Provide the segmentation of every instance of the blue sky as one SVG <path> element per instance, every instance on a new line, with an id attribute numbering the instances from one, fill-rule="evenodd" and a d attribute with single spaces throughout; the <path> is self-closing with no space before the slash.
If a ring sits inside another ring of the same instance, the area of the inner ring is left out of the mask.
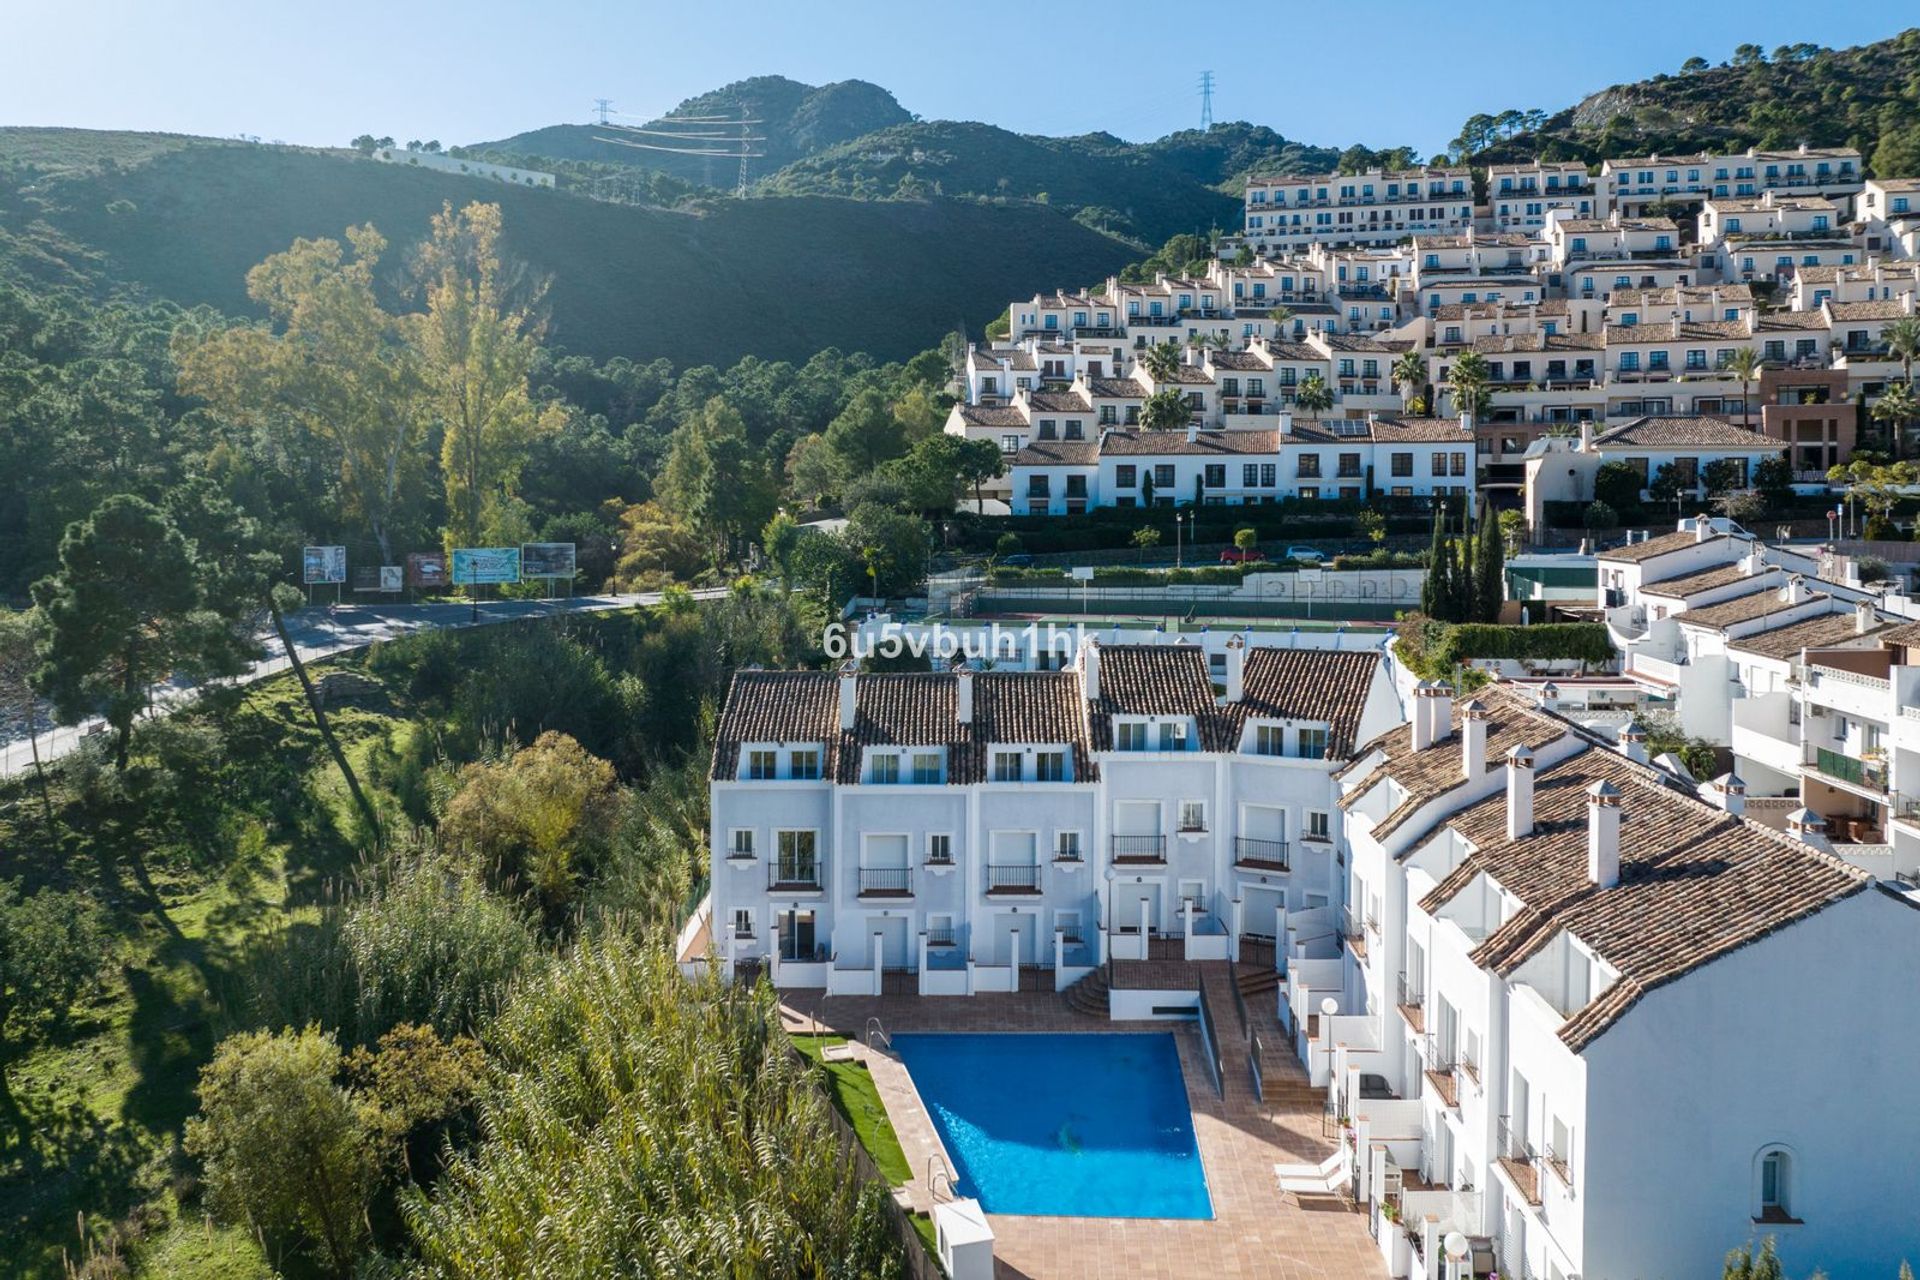
<path id="1" fill-rule="evenodd" d="M 500 0 L 340 0 L 300 5 L 274 0 L 0 0 L 7 72 L 0 79 L 0 123 L 150 129 L 339 145 L 362 131 L 461 144 L 549 123 L 586 121 L 596 96 L 637 115 L 659 114 L 686 96 L 753 74 L 777 73 L 813 83 L 860 77 L 890 88 L 906 108 L 924 116 L 983 120 L 1025 132 L 1060 134 L 1103 129 L 1139 140 L 1198 123 L 1198 73 L 1214 70 L 1216 119 L 1251 119 L 1305 142 L 1441 149 L 1471 112 L 1558 107 L 1607 85 L 1672 70 L 1694 53 L 1721 62 L 1736 43 L 1854 45 L 1896 33 L 1899 5 L 1808 6 L 1804 1 L 1626 0 L 1557 14 L 1553 5 L 1489 0 L 1478 4 L 1383 0 L 1323 5 L 1136 3 L 1004 5 L 736 0 L 735 4 L 592 0 L 539 4 Z"/>

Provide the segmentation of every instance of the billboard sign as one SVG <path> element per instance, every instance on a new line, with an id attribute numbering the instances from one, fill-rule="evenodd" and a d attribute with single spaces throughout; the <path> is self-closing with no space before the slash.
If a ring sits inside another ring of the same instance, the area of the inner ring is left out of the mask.
<path id="1" fill-rule="evenodd" d="M 452 553 L 452 580 L 455 585 L 472 585 L 518 583 L 520 579 L 520 547 L 499 548 L 456 548 Z"/>
<path id="2" fill-rule="evenodd" d="M 443 588 L 449 584 L 448 559 L 440 552 L 411 553 L 407 558 L 406 573 L 408 585 L 417 588 Z"/>
<path id="3" fill-rule="evenodd" d="M 384 565 L 379 567 L 379 592 L 398 594 L 404 590 L 405 568 L 399 565 Z"/>
<path id="4" fill-rule="evenodd" d="M 327 584 L 343 584 L 347 581 L 346 564 L 346 548 L 342 546 L 309 546 L 303 548 L 303 580 L 306 585 Z"/>
<path id="5" fill-rule="evenodd" d="M 576 576 L 576 545 L 572 543 L 527 543 L 521 547 L 521 575 L 528 579 L 570 579 Z"/>

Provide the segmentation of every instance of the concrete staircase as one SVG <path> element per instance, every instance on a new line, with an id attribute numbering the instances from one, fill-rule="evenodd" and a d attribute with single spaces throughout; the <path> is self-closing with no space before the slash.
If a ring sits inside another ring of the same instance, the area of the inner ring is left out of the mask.
<path id="1" fill-rule="evenodd" d="M 1096 967 L 1093 971 L 1067 988 L 1064 994 L 1068 1006 L 1076 1012 L 1105 1021 L 1110 1019 L 1110 989 L 1105 967 Z"/>

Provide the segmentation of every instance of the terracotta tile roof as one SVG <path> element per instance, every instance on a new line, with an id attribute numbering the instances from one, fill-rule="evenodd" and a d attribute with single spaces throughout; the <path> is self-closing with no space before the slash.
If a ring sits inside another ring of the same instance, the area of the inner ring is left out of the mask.
<path id="1" fill-rule="evenodd" d="M 1857 631 L 1854 612 L 1849 610 L 1802 620 L 1744 635 L 1728 643 L 1728 649 L 1785 662 L 1797 658 L 1803 649 L 1840 647 L 1857 640 L 1887 642 L 1900 630 L 1914 630 L 1917 638 L 1909 642 L 1920 644 L 1920 624 L 1914 624 L 1909 628 L 1889 628 L 1877 621 L 1873 630 L 1863 634 Z"/>
<path id="2" fill-rule="evenodd" d="M 1410 725 L 1400 725 L 1368 743 L 1362 752 L 1379 751 L 1383 758 L 1374 769 L 1338 803 L 1347 810 L 1389 778 L 1401 789 L 1401 799 L 1372 830 L 1376 840 L 1389 835 L 1422 808 L 1464 782 L 1459 728 L 1466 699 L 1454 698 L 1450 733 L 1425 751 L 1413 751 Z M 1521 745 L 1534 752 L 1566 736 L 1573 729 L 1568 723 L 1535 707 L 1521 694 L 1496 686 L 1474 694 L 1488 709 L 1486 757 L 1489 769 L 1498 767 L 1510 748 Z"/>
<path id="3" fill-rule="evenodd" d="M 1744 580 L 1749 576 L 1738 562 L 1646 584 L 1642 583 L 1640 594 L 1679 599 Z"/>
<path id="4" fill-rule="evenodd" d="M 1191 442 L 1183 430 L 1149 431 L 1116 430 L 1107 432 L 1101 443 L 1101 453 L 1110 456 L 1189 456 L 1259 454 L 1272 454 L 1278 450 L 1278 432 L 1265 430 L 1214 430 L 1200 430 Z"/>
<path id="5" fill-rule="evenodd" d="M 1090 381 L 1089 386 L 1092 396 L 1108 399 L 1129 399 L 1144 400 L 1147 392 L 1139 383 L 1131 379 L 1097 378 Z"/>
<path id="6" fill-rule="evenodd" d="M 1795 311 L 1790 309 L 1760 313 L 1755 319 L 1755 332 L 1780 331 L 1793 332 L 1824 331 L 1829 328 L 1828 320 L 1820 310 Z"/>
<path id="7" fill-rule="evenodd" d="M 1580 334 L 1534 332 L 1508 335 L 1486 335 L 1474 339 L 1472 344 L 1474 351 L 1486 354 L 1532 353 L 1563 351 L 1589 352 L 1603 350 L 1606 344 L 1601 335 L 1592 333 Z"/>
<path id="8" fill-rule="evenodd" d="M 1213 751 L 1229 750 L 1232 743 L 1226 739 L 1204 653 L 1194 645 L 1100 645 L 1098 663 L 1099 696 L 1086 707 L 1094 750 L 1113 750 L 1112 717 L 1117 714 L 1173 716 L 1191 716 L 1198 721 L 1201 749 Z"/>
<path id="9" fill-rule="evenodd" d="M 1694 417 L 1644 417 L 1606 431 L 1595 438 L 1599 447 L 1695 447 L 1724 449 L 1783 450 L 1785 443 L 1715 417 L 1698 416 Z"/>
<path id="10" fill-rule="evenodd" d="M 1008 462 L 1013 466 L 1097 466 L 1101 447 L 1097 441 L 1050 441 L 1030 440 L 1027 445 L 1017 452 Z"/>
<path id="11" fill-rule="evenodd" d="M 1872 885 L 1867 873 L 1676 790 L 1662 772 L 1593 746 L 1567 761 L 1539 772 L 1534 785 L 1534 833 L 1515 841 L 1507 840 L 1505 795 L 1494 796 L 1457 813 L 1449 823 L 1474 849 L 1420 904 L 1434 912 L 1484 872 L 1524 904 L 1507 921 L 1477 944 L 1472 960 L 1508 978 L 1566 930 L 1621 975 L 1561 1026 L 1559 1036 L 1576 1053 L 1593 1043 L 1649 992 Z M 1587 788 L 1602 780 L 1621 791 L 1621 881 L 1605 889 L 1587 878 Z"/>
<path id="12" fill-rule="evenodd" d="M 1225 352 L 1210 352 L 1207 357 L 1208 364 L 1217 369 L 1239 371 L 1265 372 L 1268 366 L 1254 354 L 1246 351 L 1229 351 Z"/>
<path id="13" fill-rule="evenodd" d="M 1688 530 L 1680 530 L 1620 547 L 1598 552 L 1597 559 L 1633 563 L 1640 562 L 1690 546 L 1695 544 L 1695 534 Z M 1706 541 L 1710 542 L 1727 535 L 1712 532 Z"/>
<path id="14" fill-rule="evenodd" d="M 1673 616 L 1679 624 L 1724 632 L 1729 627 L 1801 606 L 1786 603 L 1780 598 L 1781 587 L 1773 585 L 1711 605 L 1688 609 Z M 1830 599 L 1826 594 L 1810 593 L 1801 604 Z"/>
<path id="15" fill-rule="evenodd" d="M 1826 305 L 1830 308 L 1835 321 L 1891 321 L 1904 318 L 1911 314 L 1903 301 L 1896 299 L 1837 303 L 1829 301 Z"/>
<path id="16" fill-rule="evenodd" d="M 984 406 L 963 404 L 956 407 L 964 423 L 973 426 L 999 428 L 1025 428 L 1029 425 L 1022 410 L 1012 406 Z"/>
<path id="17" fill-rule="evenodd" d="M 1896 645 L 1911 648 L 1920 648 L 1920 623 L 1909 623 L 1888 628 L 1878 634 L 1878 638 L 1883 645 Z M 1920 183 L 1920 179 L 1915 179 L 1915 183 Z"/>
<path id="18" fill-rule="evenodd" d="M 1091 782 L 1098 774 L 1088 749 L 1087 725 L 1077 672 L 989 672 L 974 674 L 973 717 L 968 725 L 957 722 L 955 674 L 862 674 L 857 677 L 855 728 L 844 733 L 839 727 L 839 675 L 829 672 L 743 672 L 736 673 L 718 728 L 711 776 L 717 780 L 736 777 L 741 744 L 760 741 L 821 742 L 827 746 L 822 776 L 844 783 L 857 783 L 863 747 L 878 746 L 942 746 L 948 748 L 947 782 L 958 785 L 986 780 L 988 747 L 997 743 L 1064 743 L 1075 753 L 1074 779 Z"/>
<path id="19" fill-rule="evenodd" d="M 1028 403 L 1034 411 L 1069 413 L 1092 413 L 1092 403 L 1074 392 L 1034 391 L 1028 394 Z"/>
<path id="20" fill-rule="evenodd" d="M 1350 754 L 1374 679 L 1383 666 L 1380 652 L 1259 647 L 1247 650 L 1240 702 L 1225 704 L 1220 710 L 1229 744 L 1237 744 L 1247 722 L 1262 718 L 1326 721 L 1329 726 L 1328 743 L 1329 753 L 1340 758 Z"/>
<path id="21" fill-rule="evenodd" d="M 1372 438 L 1377 443 L 1438 443 L 1458 442 L 1471 447 L 1475 437 L 1472 433 L 1463 429 L 1459 419 L 1426 417 L 1406 418 L 1377 417 L 1373 423 Z"/>
<path id="22" fill-rule="evenodd" d="M 1330 355 L 1304 342 L 1294 342 L 1269 339 L 1267 343 L 1268 350 L 1276 360 L 1302 362 L 1330 363 Z"/>

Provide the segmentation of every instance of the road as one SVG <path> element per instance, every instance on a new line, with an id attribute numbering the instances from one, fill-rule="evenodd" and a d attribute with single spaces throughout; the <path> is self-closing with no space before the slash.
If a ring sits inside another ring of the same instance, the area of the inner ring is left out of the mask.
<path id="1" fill-rule="evenodd" d="M 453 629 L 570 613 L 594 613 L 660 603 L 661 592 L 621 595 L 581 596 L 566 600 L 488 602 L 475 608 L 467 603 L 381 606 L 342 606 L 332 613 L 321 607 L 304 609 L 286 619 L 290 635 L 302 660 L 309 662 L 364 648 L 372 644 L 430 630 Z M 55 760 L 75 749 L 88 736 L 108 731 L 97 716 L 74 726 L 59 726 L 36 736 L 41 761 Z M 277 637 L 269 630 L 261 636 L 268 655 L 230 683 L 247 684 L 288 670 L 291 666 Z M 0 744 L 0 778 L 12 777 L 32 769 L 32 746 L 24 735 Z M 163 714 L 198 694 L 199 685 L 182 681 L 155 688 L 152 697 L 153 714 Z M 725 597 L 724 587 L 692 591 L 693 598 L 705 600 Z"/>

